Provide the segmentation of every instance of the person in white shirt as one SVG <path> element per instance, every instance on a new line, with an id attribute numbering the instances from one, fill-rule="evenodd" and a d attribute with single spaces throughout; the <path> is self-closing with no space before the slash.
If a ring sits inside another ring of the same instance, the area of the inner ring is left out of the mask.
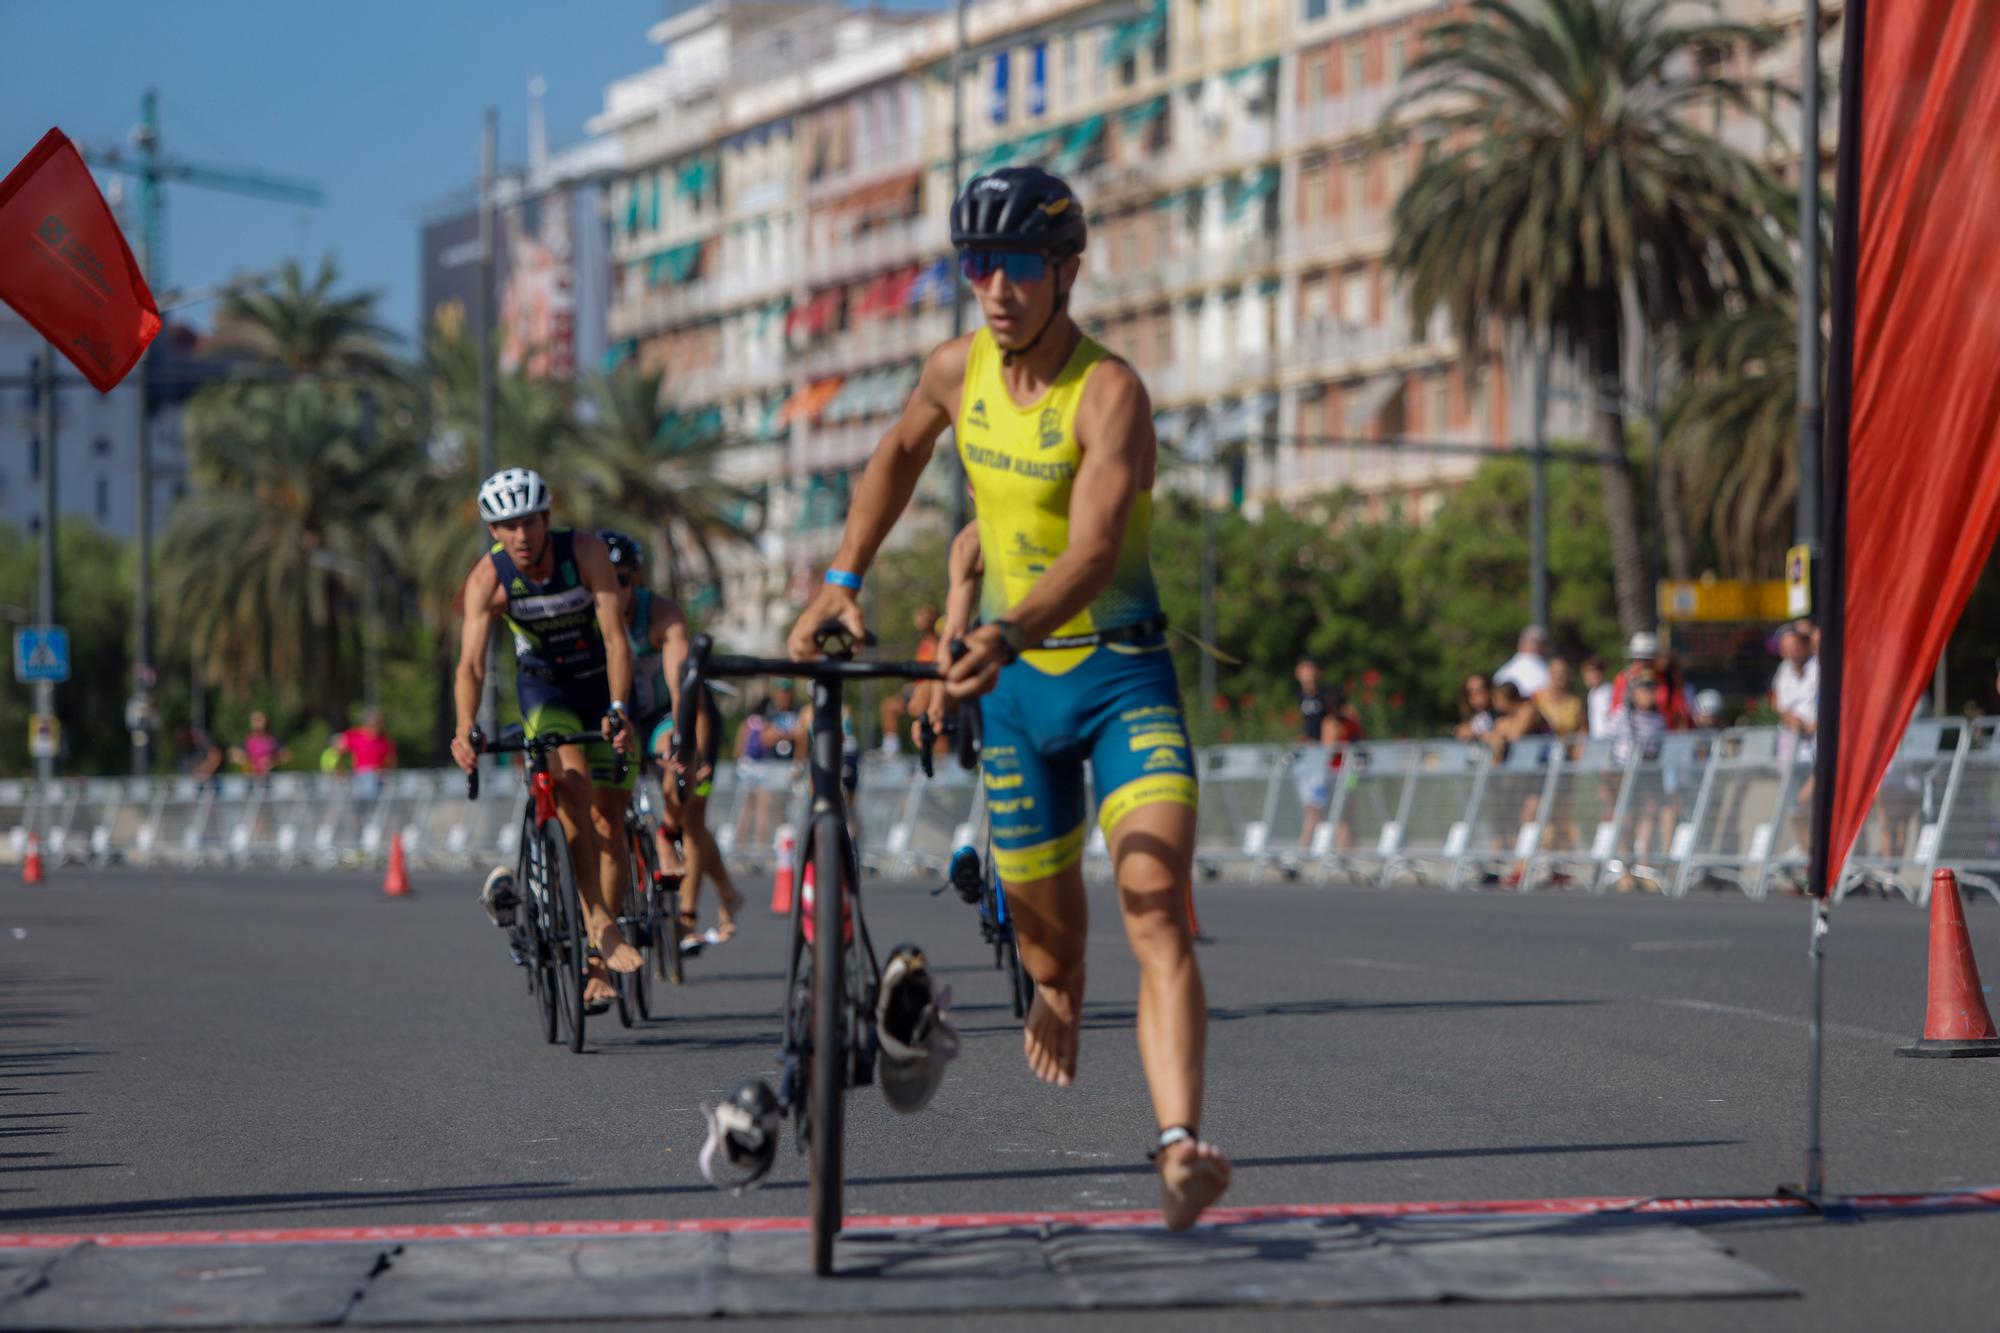
<path id="1" fill-rule="evenodd" d="M 1609 679 L 1604 661 L 1600 656 L 1593 654 L 1583 660 L 1581 669 L 1586 695 L 1588 734 L 1593 737 L 1604 737 L 1611 734 L 1615 688 Z"/>
<path id="2" fill-rule="evenodd" d="M 1796 764 L 1810 768 L 1814 760 L 1819 678 L 1819 669 L 1808 635 L 1795 626 L 1787 628 L 1780 636 L 1781 662 L 1772 680 L 1772 703 L 1779 716 L 1780 733 L 1778 753 L 1781 765 Z M 1810 770 L 1802 775 L 1797 785 L 1796 806 L 1793 813 L 1794 846 L 1778 859 L 1788 864 L 1802 859 L 1810 842 L 1813 779 Z"/>
<path id="3" fill-rule="evenodd" d="M 1772 701 L 1783 731 L 1780 741 L 1780 757 L 1783 762 L 1811 763 L 1813 756 L 1813 737 L 1817 731 L 1818 660 L 1810 655 L 1810 639 L 1793 628 L 1787 628 L 1780 637 L 1781 662 L 1772 680 Z"/>
<path id="4" fill-rule="evenodd" d="M 1522 630 L 1517 641 L 1517 652 L 1492 677 L 1494 687 L 1511 683 L 1518 689 L 1524 699 L 1534 697 L 1547 685 L 1549 674 L 1546 656 L 1547 634 L 1540 626 L 1531 625 Z"/>

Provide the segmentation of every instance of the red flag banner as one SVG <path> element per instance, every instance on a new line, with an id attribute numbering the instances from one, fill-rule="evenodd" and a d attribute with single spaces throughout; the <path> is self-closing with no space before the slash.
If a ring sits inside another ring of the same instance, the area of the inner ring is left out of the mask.
<path id="1" fill-rule="evenodd" d="M 1816 778 L 1815 890 L 1833 889 L 1889 763 L 2000 531 L 2000 5 L 1946 0 L 1855 1 L 1848 6 L 1836 223 L 1834 324 L 1826 449 L 1827 525 L 1820 741 Z"/>
<path id="2" fill-rule="evenodd" d="M 129 372 L 162 326 L 159 311 L 120 229 L 76 148 L 58 129 L 52 129 L 0 184 L 0 298 L 22 315 L 101 392 L 108 392 Z"/>

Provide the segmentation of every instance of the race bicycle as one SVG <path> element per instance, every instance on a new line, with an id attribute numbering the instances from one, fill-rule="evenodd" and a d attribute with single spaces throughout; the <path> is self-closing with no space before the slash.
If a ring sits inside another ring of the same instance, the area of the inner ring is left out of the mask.
<path id="1" fill-rule="evenodd" d="M 603 741 L 600 733 L 548 733 L 531 739 L 517 734 L 489 742 L 476 727 L 468 738 L 475 754 L 520 753 L 527 757 L 526 778 L 530 794 L 517 841 L 516 885 L 520 900 L 510 938 L 514 953 L 528 971 L 528 988 L 536 1003 L 541 1030 L 547 1042 L 565 1041 L 573 1054 L 582 1052 L 587 1014 L 584 993 L 590 950 L 568 839 L 557 813 L 554 779 L 548 757 L 562 747 Z M 481 776 L 476 764 L 467 776 L 467 799 L 478 800 Z M 618 780 L 623 780 L 624 756 L 617 756 Z"/>
<path id="2" fill-rule="evenodd" d="M 675 985 L 682 985 L 681 930 L 678 900 L 682 877 L 661 871 L 656 833 L 659 827 L 655 764 L 642 762 L 640 777 L 624 813 L 622 831 L 628 863 L 628 891 L 619 923 L 627 939 L 649 957 L 649 967 L 615 977 L 621 1026 L 632 1027 L 634 1019 L 651 1020 L 653 1007 L 651 979 L 669 980 Z"/>
<path id="3" fill-rule="evenodd" d="M 803 890 L 793 900 L 776 1107 L 793 1118 L 795 1144 L 810 1155 L 811 1230 L 815 1273 L 832 1273 L 833 1242 L 843 1223 L 843 1120 L 845 1091 L 874 1082 L 877 1047 L 875 1016 L 882 971 L 870 938 L 861 899 L 857 856 L 849 832 L 841 781 L 843 683 L 854 679 L 938 680 L 935 664 L 855 661 L 852 637 L 836 622 L 827 622 L 815 637 L 823 657 L 809 662 L 714 654 L 709 636 L 694 638 L 681 693 L 682 713 L 675 727 L 677 776 L 682 782 L 693 769 L 694 704 L 709 679 L 767 676 L 810 680 L 813 715 L 809 753 L 811 804 L 806 833 L 798 847 L 794 883 L 814 885 L 811 920 L 807 920 Z"/>

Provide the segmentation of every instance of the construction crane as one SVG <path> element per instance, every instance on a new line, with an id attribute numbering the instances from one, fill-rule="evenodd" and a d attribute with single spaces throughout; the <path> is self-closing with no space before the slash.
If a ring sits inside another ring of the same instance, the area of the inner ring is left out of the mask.
<path id="1" fill-rule="evenodd" d="M 162 186 L 168 182 L 180 182 L 198 187 L 312 207 L 325 204 L 324 191 L 313 182 L 251 170 L 204 165 L 166 156 L 162 150 L 158 116 L 158 91 L 148 88 L 142 96 L 141 121 L 132 134 L 133 155 L 119 148 L 87 149 L 84 154 L 90 165 L 137 177 L 141 243 L 140 263 L 150 285 L 157 291 L 166 287 L 168 265 L 165 238 L 166 203 Z"/>
<path id="2" fill-rule="evenodd" d="M 166 203 L 163 186 L 172 182 L 314 208 L 325 203 L 324 193 L 316 183 L 259 171 L 199 164 L 168 156 L 163 152 L 159 123 L 157 90 L 149 88 L 142 94 L 141 121 L 132 134 L 133 156 L 118 148 L 85 151 L 85 159 L 96 167 L 136 177 L 138 186 L 139 258 L 142 272 L 154 292 L 166 295 L 168 257 L 165 239 Z M 150 437 L 153 392 L 148 380 L 148 358 L 142 358 L 134 373 L 138 403 L 136 524 L 135 639 L 134 690 L 126 708 L 136 774 L 150 770 L 154 718 L 151 695 L 156 679 L 153 657 L 151 596 L 152 472 Z M 202 708 L 197 696 L 195 705 L 198 718 Z"/>

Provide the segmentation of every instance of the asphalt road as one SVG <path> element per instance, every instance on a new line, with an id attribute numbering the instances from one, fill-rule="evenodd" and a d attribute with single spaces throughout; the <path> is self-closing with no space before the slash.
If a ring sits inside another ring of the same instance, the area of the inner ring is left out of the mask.
<path id="1" fill-rule="evenodd" d="M 373 881 L 351 876 L 67 873 L 40 889 L 0 889 L 0 1231 L 43 1232 L 804 1214 L 806 1164 L 787 1147 L 765 1189 L 735 1200 L 700 1181 L 701 1105 L 771 1065 L 782 981 L 782 923 L 758 912 L 739 939 L 689 964 L 687 986 L 663 994 L 671 1016 L 629 1033 L 600 1018 L 585 1056 L 541 1043 L 523 982 L 463 881 L 419 877 L 414 899 L 384 900 Z M 1206 1132 L 1237 1159 L 1232 1204 L 1757 1193 L 1799 1178 L 1804 1116 L 1807 907 L 1795 900 L 1588 898 L 1206 884 L 1200 892 L 1212 1023 Z M 919 940 L 955 989 L 965 1053 L 927 1113 L 898 1118 L 869 1090 L 850 1099 L 849 1208 L 874 1213 L 1147 1207 L 1158 1198 L 1145 1156 L 1152 1125 L 1131 1033 L 1135 972 L 1107 898 L 1093 923 L 1083 1076 L 1067 1091 L 1036 1085 L 970 910 L 911 884 L 869 888 L 876 941 Z M 1999 1062 L 1893 1059 L 1922 1023 L 1926 917 L 1907 906 L 1855 900 L 1837 908 L 1830 955 L 1827 1134 L 1831 1187 L 1842 1192 L 1913 1192 L 2000 1183 Z M 1927 1318 L 1934 1328 L 1990 1327 L 2000 1299 L 2000 1217 L 1953 1216 L 1850 1223 L 1771 1221 L 1710 1228 L 1744 1257 L 1803 1289 L 1803 1301 L 1658 1306 L 1392 1309 L 1325 1316 L 1349 1327 L 1659 1327 L 1866 1328 Z M 1215 1328 L 1217 1314 L 1088 1316 L 1089 1328 Z M 1974 945 L 2000 969 L 2000 910 L 1973 906 Z M 1290 1316 L 1244 1312 L 1223 1325 L 1285 1327 Z"/>

